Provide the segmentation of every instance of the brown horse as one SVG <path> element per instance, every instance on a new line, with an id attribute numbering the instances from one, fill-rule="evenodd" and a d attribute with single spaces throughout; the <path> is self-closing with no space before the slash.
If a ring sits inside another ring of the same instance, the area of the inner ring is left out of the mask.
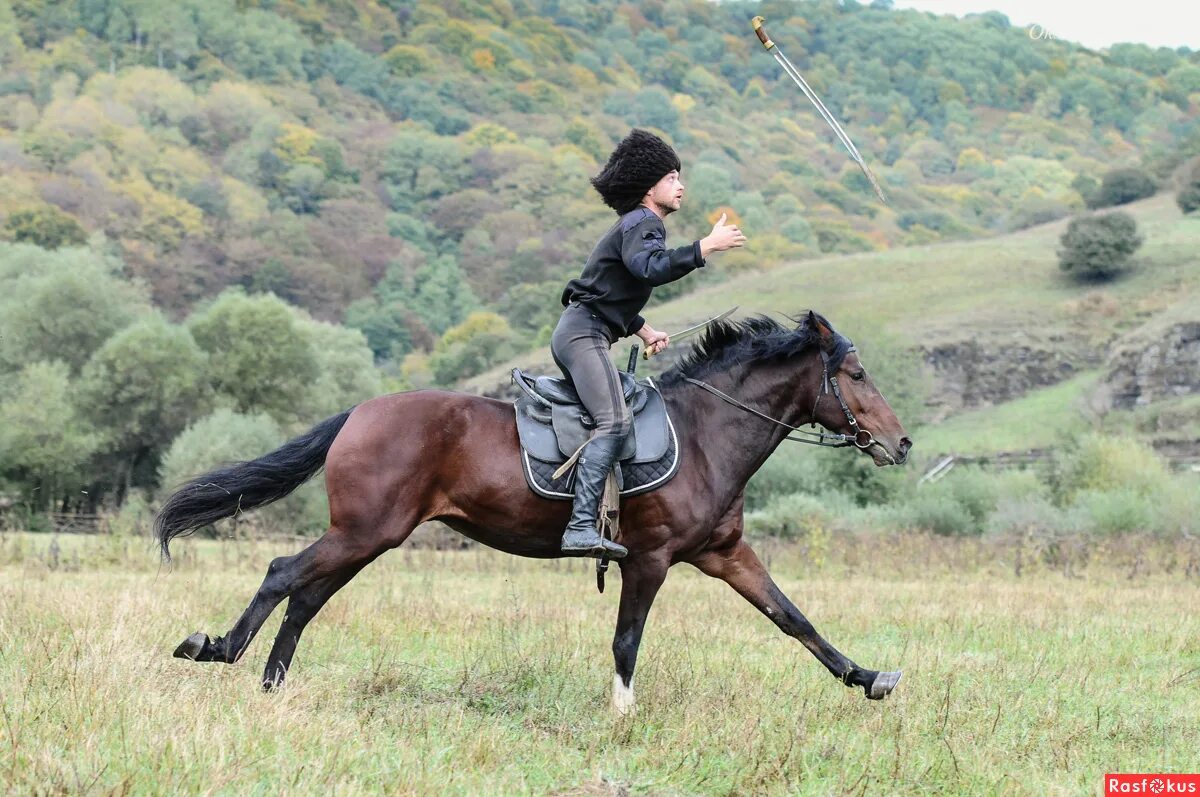
<path id="1" fill-rule="evenodd" d="M 281 686 L 303 629 L 330 597 L 379 555 L 402 544 L 420 522 L 437 519 L 474 540 L 507 553 L 538 558 L 560 557 L 559 542 L 571 504 L 535 496 L 524 480 L 513 406 L 506 401 L 430 389 L 377 397 L 328 420 L 255 461 L 234 464 L 200 476 L 176 492 L 161 509 L 155 525 L 166 558 L 170 539 L 285 496 L 325 466 L 331 521 L 326 533 L 300 553 L 272 560 L 257 594 L 227 636 L 212 639 L 198 631 L 180 645 L 174 655 L 198 661 L 237 662 L 277 604 L 289 597 L 287 611 L 267 661 L 262 685 L 268 689 Z M 883 699 L 899 681 L 900 672 L 879 672 L 860 667 L 828 643 L 777 587 L 743 536 L 743 500 L 746 483 L 793 427 L 813 422 L 854 442 L 879 465 L 904 463 L 911 441 L 863 368 L 851 343 L 812 311 L 794 328 L 763 317 L 713 324 L 687 356 L 658 382 L 679 436 L 680 467 L 673 479 L 655 491 L 624 500 L 621 509 L 620 542 L 630 550 L 621 567 L 621 593 L 613 648 L 615 667 L 613 705 L 621 713 L 633 708 L 632 680 L 640 641 L 649 610 L 671 566 L 684 561 L 729 584 L 787 634 L 797 639 L 844 685 L 862 687 L 869 698 Z"/>

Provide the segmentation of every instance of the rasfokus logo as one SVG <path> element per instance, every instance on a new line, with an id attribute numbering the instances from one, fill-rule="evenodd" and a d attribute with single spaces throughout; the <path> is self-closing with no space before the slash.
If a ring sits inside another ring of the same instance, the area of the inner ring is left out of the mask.
<path id="1" fill-rule="evenodd" d="M 1196 795 L 1200 797 L 1200 774 L 1105 774 L 1105 797 L 1113 795 Z"/>

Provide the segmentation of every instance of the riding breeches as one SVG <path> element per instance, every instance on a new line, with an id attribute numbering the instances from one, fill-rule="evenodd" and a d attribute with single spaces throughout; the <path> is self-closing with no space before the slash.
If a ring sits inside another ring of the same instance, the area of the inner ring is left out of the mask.
<path id="1" fill-rule="evenodd" d="M 609 356 L 609 350 L 613 342 L 606 324 L 586 306 L 578 303 L 571 303 L 564 310 L 551 338 L 550 349 L 553 358 L 567 379 L 571 381 L 585 408 L 596 422 L 595 436 L 613 436 L 623 439 L 632 429 L 632 417 L 625 403 L 616 368 Z"/>

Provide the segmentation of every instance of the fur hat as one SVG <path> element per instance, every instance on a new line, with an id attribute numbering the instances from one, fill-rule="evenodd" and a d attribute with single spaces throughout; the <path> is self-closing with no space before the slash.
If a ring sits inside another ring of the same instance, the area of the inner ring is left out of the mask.
<path id="1" fill-rule="evenodd" d="M 606 204 L 622 215 L 636 209 L 647 191 L 669 172 L 681 169 L 681 163 L 673 148 L 656 135 L 645 130 L 634 128 L 615 148 L 602 171 L 589 181 L 599 193 Z"/>

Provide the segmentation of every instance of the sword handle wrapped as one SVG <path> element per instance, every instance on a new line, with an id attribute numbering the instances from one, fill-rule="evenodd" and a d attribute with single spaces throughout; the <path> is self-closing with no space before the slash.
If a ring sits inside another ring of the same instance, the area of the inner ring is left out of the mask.
<path id="1" fill-rule="evenodd" d="M 775 46 L 773 42 L 767 34 L 763 25 L 765 18 L 761 16 L 755 16 L 752 20 L 752 26 L 755 32 L 765 49 L 769 50 Z"/>

